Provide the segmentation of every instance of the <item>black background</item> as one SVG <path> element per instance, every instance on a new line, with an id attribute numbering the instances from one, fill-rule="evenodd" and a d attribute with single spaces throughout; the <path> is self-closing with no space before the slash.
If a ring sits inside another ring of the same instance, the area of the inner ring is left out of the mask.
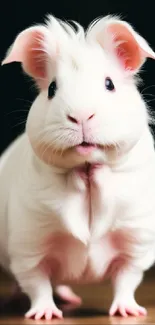
<path id="1" fill-rule="evenodd" d="M 0 8 L 0 60 L 2 60 L 7 50 L 19 32 L 35 23 L 42 23 L 47 13 L 53 14 L 59 18 L 64 19 L 71 19 L 76 20 L 85 27 L 95 18 L 102 15 L 113 14 L 121 14 L 124 19 L 131 23 L 142 36 L 145 37 L 155 51 L 155 6 L 154 1 L 130 0 L 104 0 L 100 1 L 94 0 L 77 0 L 54 0 L 56 1 L 36 0 L 27 1 L 23 0 L 18 1 L 12 0 L 2 0 Z M 35 89 L 31 80 L 23 74 L 19 63 L 13 63 L 0 68 L 0 108 L 1 112 L 0 117 L 0 153 L 4 150 L 9 143 L 21 132 L 24 130 L 25 120 L 32 101 L 36 95 Z M 144 91 L 145 97 L 149 102 L 149 104 L 154 110 L 155 104 L 154 98 L 155 92 L 155 61 L 149 59 L 144 67 L 142 76 L 145 83 L 140 87 L 140 91 Z"/>

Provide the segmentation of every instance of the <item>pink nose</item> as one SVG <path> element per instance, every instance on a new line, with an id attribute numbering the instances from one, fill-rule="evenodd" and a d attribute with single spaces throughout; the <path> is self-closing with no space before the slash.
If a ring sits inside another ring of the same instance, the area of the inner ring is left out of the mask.
<path id="1" fill-rule="evenodd" d="M 68 115 L 67 117 L 69 121 L 75 124 L 80 124 L 84 121 L 81 121 L 79 118 L 79 120 L 75 118 L 72 116 Z M 91 119 L 95 116 L 95 114 L 91 114 L 86 120 L 87 121 Z"/>

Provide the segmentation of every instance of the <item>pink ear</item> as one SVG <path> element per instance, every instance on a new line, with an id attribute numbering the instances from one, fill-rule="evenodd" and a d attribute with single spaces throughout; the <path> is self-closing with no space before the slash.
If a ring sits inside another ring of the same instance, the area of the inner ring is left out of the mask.
<path id="1" fill-rule="evenodd" d="M 46 27 L 40 26 L 32 27 L 25 30 L 18 35 L 9 51 L 8 52 L 5 59 L 3 60 L 2 64 L 7 64 L 13 62 L 21 62 L 24 70 L 28 74 L 33 77 L 42 88 L 46 87 L 48 85 L 47 74 L 47 65 L 48 54 L 46 49 L 47 31 Z"/>
<path id="2" fill-rule="evenodd" d="M 109 31 L 114 35 L 114 43 L 116 44 L 116 48 L 115 48 L 117 56 L 126 70 L 133 71 L 140 67 L 144 58 L 143 59 L 143 54 L 139 45 L 135 40 L 133 36 L 127 29 L 127 28 L 119 24 L 113 24 L 113 25 L 109 27 Z"/>
<path id="3" fill-rule="evenodd" d="M 144 38 L 143 38 L 136 32 L 134 30 L 131 25 L 124 21 L 122 21 L 116 17 L 107 16 L 106 18 L 99 19 L 94 23 L 90 27 L 88 31 L 88 36 L 90 39 L 95 38 L 106 51 L 117 56 L 121 64 L 125 70 L 132 73 L 136 73 L 137 71 L 148 57 L 155 59 L 155 54 Z"/>
<path id="4" fill-rule="evenodd" d="M 110 26 L 109 27 L 109 31 L 114 37 L 113 41 L 116 45 L 116 52 L 117 56 L 126 70 L 133 72 L 140 68 L 141 66 L 144 62 L 147 57 L 151 57 L 151 58 L 155 59 L 155 54 L 144 39 L 134 31 L 131 28 L 127 23 L 123 24 L 119 23 L 115 23 Z"/>

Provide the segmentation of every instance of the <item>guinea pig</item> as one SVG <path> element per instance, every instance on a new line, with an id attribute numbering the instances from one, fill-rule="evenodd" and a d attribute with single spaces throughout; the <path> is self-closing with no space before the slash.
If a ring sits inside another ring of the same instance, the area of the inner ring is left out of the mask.
<path id="1" fill-rule="evenodd" d="M 147 106 L 138 90 L 138 73 L 147 58 L 155 59 L 155 54 L 146 41 L 128 23 L 115 16 L 109 16 L 97 19 L 85 30 L 77 23 L 69 24 L 49 15 L 44 25 L 34 25 L 18 34 L 2 63 L 21 62 L 24 72 L 34 80 L 39 92 L 29 111 L 25 132 L 16 139 L 2 155 L 0 161 L 0 263 L 9 272 L 13 275 L 22 291 L 30 297 L 31 305 L 25 316 L 29 318 L 41 319 L 62 318 L 62 311 L 58 309 L 53 297 L 53 290 L 64 300 L 75 303 L 81 303 L 80 299 L 70 287 L 75 283 L 99 283 L 110 277 L 113 287 L 113 300 L 108 313 L 112 316 L 119 312 L 123 317 L 145 315 L 147 310 L 135 301 L 135 292 L 142 280 L 144 272 L 152 266 L 155 260 L 155 160 L 154 141 L 150 128 L 151 118 Z"/>

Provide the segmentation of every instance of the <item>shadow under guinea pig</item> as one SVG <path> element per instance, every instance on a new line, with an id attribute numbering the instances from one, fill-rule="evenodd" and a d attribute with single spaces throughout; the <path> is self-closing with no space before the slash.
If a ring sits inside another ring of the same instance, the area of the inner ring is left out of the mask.
<path id="1" fill-rule="evenodd" d="M 15 316 L 20 317 L 18 316 L 23 316 L 30 307 L 30 302 L 28 298 L 25 294 L 21 293 L 18 293 L 13 296 L 9 297 L 0 296 L 0 317 L 11 316 Z M 101 316 L 107 316 L 107 314 L 104 310 L 100 310 L 92 308 L 84 308 L 77 306 L 73 304 L 65 303 L 62 300 L 58 299 L 55 295 L 54 299 L 59 308 L 63 311 L 63 312 L 64 317 L 80 317 Z"/>

